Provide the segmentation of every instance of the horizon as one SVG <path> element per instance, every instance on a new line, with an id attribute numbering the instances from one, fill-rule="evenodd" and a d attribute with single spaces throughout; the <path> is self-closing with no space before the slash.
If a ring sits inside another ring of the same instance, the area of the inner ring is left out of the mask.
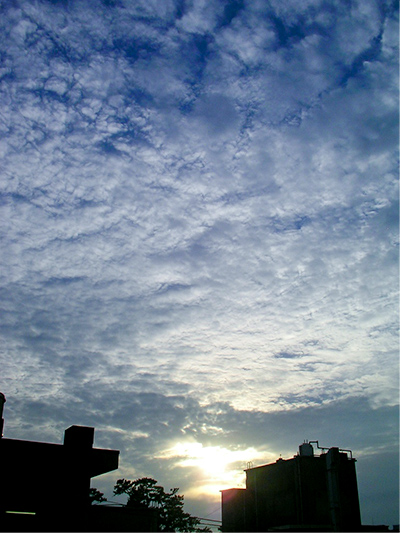
<path id="1" fill-rule="evenodd" d="M 289 460 L 298 455 L 299 447 L 295 453 L 277 457 L 272 453 L 257 452 L 255 448 L 233 451 L 219 446 L 213 447 L 204 447 L 199 443 L 192 440 L 183 445 L 179 443 L 172 448 L 165 451 L 165 455 L 161 455 L 153 459 L 179 459 L 175 464 L 178 468 L 196 467 L 190 471 L 198 482 L 190 481 L 190 474 L 185 477 L 186 481 L 189 485 L 189 489 L 184 493 L 179 486 L 178 493 L 184 496 L 184 510 L 192 515 L 202 519 L 217 522 L 221 520 L 221 509 L 220 494 L 222 490 L 241 488 L 245 488 L 246 470 L 270 465 L 279 460 Z M 113 495 L 113 488 L 118 479 L 125 477 L 122 473 L 127 472 L 126 468 L 122 467 L 123 459 L 120 453 L 120 463 L 118 469 L 92 478 L 91 486 L 101 491 L 107 500 L 99 505 L 125 505 L 127 500 L 126 495 L 117 496 Z M 369 485 L 368 478 L 364 480 L 364 474 L 359 480 L 357 464 L 356 467 L 357 482 L 359 489 L 359 500 L 362 525 L 379 525 L 396 526 L 398 522 L 377 520 L 378 515 L 368 507 L 368 498 L 375 498 L 376 494 Z M 376 471 L 381 469 L 380 476 L 381 480 L 387 481 L 387 476 L 394 473 L 393 466 L 398 466 L 398 455 L 390 454 L 385 458 L 386 462 L 379 461 L 376 451 L 371 451 L 361 455 L 362 473 L 368 461 L 374 461 Z M 318 440 L 305 439 L 299 445 L 308 442 L 313 444 L 317 443 L 317 447 L 313 446 L 315 457 L 323 454 L 325 450 L 335 447 L 344 452 L 351 452 L 351 456 L 356 463 L 360 460 L 354 456 L 354 450 L 345 449 L 337 445 L 322 446 Z M 151 474 L 145 473 L 143 468 L 135 471 L 142 473 L 128 479 L 134 480 L 143 477 L 153 478 L 168 491 L 175 486 L 166 479 L 162 482 Z M 380 509 L 380 516 L 397 517 L 385 509 Z M 243 456 L 238 460 L 229 460 L 229 455 Z M 62 446 L 62 434 L 58 442 L 51 442 Z M 211 483 L 201 485 L 204 477 Z M 252 461 L 247 461 L 244 468 L 244 460 L 252 457 Z M 197 511 L 205 510 L 205 517 Z M 95 431 L 94 447 L 96 448 L 96 427 Z M 39 438 L 33 442 L 46 442 Z M 6 434 L 3 438 L 10 439 Z M 198 451 L 190 452 L 191 448 Z M 204 463 L 204 456 L 208 457 Z M 211 528 L 218 527 L 211 524 Z M 214 469 L 218 470 L 216 476 Z M 179 479 L 178 474 L 174 479 Z"/>

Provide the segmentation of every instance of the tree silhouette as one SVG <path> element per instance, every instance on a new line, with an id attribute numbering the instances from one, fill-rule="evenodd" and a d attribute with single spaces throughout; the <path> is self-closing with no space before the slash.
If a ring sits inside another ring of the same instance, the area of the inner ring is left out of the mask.
<path id="1" fill-rule="evenodd" d="M 98 489 L 94 488 L 90 488 L 89 491 L 89 496 L 90 504 L 92 504 L 95 502 L 102 502 L 107 501 L 107 498 L 104 497 L 104 493 L 100 492 Z"/>
<path id="2" fill-rule="evenodd" d="M 175 487 L 168 492 L 153 479 L 144 477 L 133 481 L 124 479 L 118 480 L 114 487 L 114 495 L 126 494 L 128 496 L 127 507 L 151 508 L 156 510 L 158 518 L 158 531 L 179 532 L 208 532 L 212 531 L 208 527 L 200 528 L 200 520 L 183 511 L 183 504 L 184 496 L 177 494 L 179 489 Z"/>

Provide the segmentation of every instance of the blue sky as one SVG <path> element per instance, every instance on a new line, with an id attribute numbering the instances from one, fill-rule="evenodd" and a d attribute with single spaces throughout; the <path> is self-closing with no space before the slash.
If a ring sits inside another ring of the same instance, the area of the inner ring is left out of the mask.
<path id="1" fill-rule="evenodd" d="M 318 439 L 323 445 L 351 448 L 356 456 L 363 523 L 398 523 L 398 6 L 390 0 L 219 1 L 183 0 L 8 1 L 0 3 L 1 294 L 2 365 L 0 387 L 6 396 L 5 436 L 58 442 L 69 424 L 96 426 L 96 445 L 121 449 L 120 471 L 93 481 L 110 498 L 117 477 L 155 476 L 166 488 L 180 486 L 189 513 L 219 517 L 219 490 L 242 483 L 247 462 L 260 464 L 293 455 L 304 439 Z"/>

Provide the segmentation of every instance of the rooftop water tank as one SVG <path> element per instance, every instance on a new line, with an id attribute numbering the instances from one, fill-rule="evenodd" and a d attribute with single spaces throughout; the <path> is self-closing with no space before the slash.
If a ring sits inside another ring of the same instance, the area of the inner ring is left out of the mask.
<path id="1" fill-rule="evenodd" d="M 313 446 L 309 443 L 307 442 L 305 442 L 299 446 L 299 455 L 302 456 L 307 456 L 312 457 L 314 454 Z"/>

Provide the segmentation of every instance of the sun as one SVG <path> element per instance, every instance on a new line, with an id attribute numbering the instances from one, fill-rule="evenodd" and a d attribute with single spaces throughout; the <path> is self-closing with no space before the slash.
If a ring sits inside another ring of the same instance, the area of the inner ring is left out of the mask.
<path id="1" fill-rule="evenodd" d="M 188 443 L 177 443 L 173 448 L 180 460 L 178 464 L 183 467 L 197 467 L 202 470 L 203 473 L 210 477 L 214 477 L 218 478 L 224 475 L 229 464 L 233 462 L 232 453 L 230 450 L 217 446 L 208 446 L 204 447 L 201 443 L 193 442 Z"/>
<path id="2" fill-rule="evenodd" d="M 239 488 L 244 486 L 245 478 L 244 471 L 253 461 L 266 463 L 273 460 L 275 456 L 271 452 L 264 449 L 260 450 L 250 447 L 244 449 L 236 448 L 232 449 L 221 446 L 207 446 L 193 439 L 177 442 L 171 447 L 163 451 L 157 458 L 165 460 L 177 467 L 190 470 L 191 483 L 185 487 L 185 496 L 197 499 L 205 497 L 219 498 L 221 489 Z"/>
<path id="3" fill-rule="evenodd" d="M 176 465 L 183 468 L 194 468 L 198 469 L 198 480 L 203 482 L 211 486 L 217 486 L 221 489 L 230 486 L 235 486 L 243 476 L 243 471 L 247 466 L 249 462 L 259 458 L 261 453 L 253 448 L 239 449 L 233 450 L 220 446 L 205 446 L 201 443 L 194 441 L 176 443 L 172 448 L 164 451 L 163 458 L 173 459 Z"/>

